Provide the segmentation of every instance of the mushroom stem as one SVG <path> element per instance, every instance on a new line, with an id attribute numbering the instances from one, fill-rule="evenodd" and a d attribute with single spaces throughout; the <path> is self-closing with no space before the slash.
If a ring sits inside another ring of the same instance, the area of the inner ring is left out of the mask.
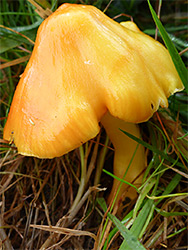
<path id="1" fill-rule="evenodd" d="M 127 123 L 119 119 L 114 117 L 108 113 L 102 118 L 101 122 L 105 129 L 113 145 L 115 150 L 113 171 L 114 175 L 130 183 L 133 182 L 136 177 L 139 176 L 134 183 L 134 185 L 139 185 L 142 179 L 142 175 L 140 175 L 144 169 L 144 147 L 141 145 L 138 146 L 138 143 L 125 135 L 119 129 L 126 131 L 131 134 L 137 137 L 140 137 L 140 133 L 139 129 L 137 125 L 132 123 Z M 113 186 L 110 194 L 108 198 L 108 204 L 113 200 L 119 184 L 120 184 L 119 180 L 114 179 Z M 131 200 L 135 198 L 137 194 L 136 190 L 132 187 L 130 187 L 126 196 L 130 198 Z M 117 196 L 117 203 L 122 196 L 124 192 L 128 187 L 128 184 L 123 183 L 119 192 Z M 132 162 L 131 161 L 134 154 Z M 136 154 L 135 152 L 136 149 Z"/>

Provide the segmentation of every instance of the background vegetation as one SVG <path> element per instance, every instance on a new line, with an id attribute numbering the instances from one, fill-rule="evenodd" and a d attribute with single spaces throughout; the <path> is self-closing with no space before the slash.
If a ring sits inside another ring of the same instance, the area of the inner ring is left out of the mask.
<path id="1" fill-rule="evenodd" d="M 187 224 L 188 207 L 187 184 L 187 139 L 188 99 L 186 90 L 169 98 L 169 108 L 159 110 L 149 122 L 140 125 L 144 141 L 146 149 L 147 167 L 143 180 L 143 184 L 139 190 L 138 199 L 124 203 L 124 210 L 120 213 L 116 213 L 112 206 L 107 208 L 105 200 L 114 179 L 107 173 L 112 171 L 113 150 L 111 150 L 112 145 L 108 144 L 104 130 L 98 137 L 66 155 L 52 160 L 40 159 L 18 155 L 15 147 L 6 143 L 2 138 L 3 129 L 12 99 L 15 88 L 32 52 L 37 30 L 43 19 L 65 1 L 58 0 L 13 1 L 1 0 L 0 27 L 1 42 L 0 47 L 1 70 L 0 74 L 1 100 L 0 104 L 1 120 L 0 132 L 1 152 L 0 167 L 1 171 L 0 188 L 1 199 L 0 204 L 0 245 L 7 249 L 59 249 L 187 249 Z M 162 22 L 164 27 L 184 62 L 183 67 L 180 61 L 177 66 L 186 86 L 187 75 L 184 68 L 187 63 L 188 54 L 187 49 L 187 21 L 186 0 L 151 1 L 152 5 Z M 66 1 L 72 3 L 91 4 L 102 10 L 109 16 L 119 21 L 128 20 L 132 17 L 141 30 L 163 42 L 160 34 L 156 32 L 156 27 L 146 0 L 104 0 L 88 1 L 81 0 L 79 1 Z M 76 200 L 82 175 L 83 168 L 86 170 L 86 184 L 83 196 Z M 94 178 L 101 164 L 104 170 L 100 180 L 100 186 L 94 188 Z M 175 57 L 174 50 L 171 57 Z M 106 161 L 102 160 L 105 155 Z M 127 15 L 119 15 L 123 13 Z"/>

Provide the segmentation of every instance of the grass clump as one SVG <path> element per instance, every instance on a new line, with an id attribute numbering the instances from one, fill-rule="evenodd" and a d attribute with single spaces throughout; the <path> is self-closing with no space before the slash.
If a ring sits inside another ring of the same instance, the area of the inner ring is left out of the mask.
<path id="1" fill-rule="evenodd" d="M 147 168 L 136 200 L 123 202 L 123 209 L 121 213 L 117 213 L 117 207 L 108 207 L 105 201 L 112 183 L 113 178 L 109 175 L 113 154 L 113 150 L 104 132 L 78 149 L 64 156 L 50 160 L 45 159 L 41 160 L 35 158 L 18 155 L 15 147 L 6 143 L 2 138 L 3 130 L 15 88 L 31 54 L 37 30 L 43 19 L 56 10 L 62 1 L 53 0 L 21 1 L 9 1 L 1 0 L 0 33 L 2 38 L 0 47 L 1 57 L 1 108 L 0 147 L 1 151 L 0 167 L 1 171 L 0 188 L 1 201 L 0 206 L 0 244 L 6 249 L 158 249 L 187 249 L 187 229 L 186 225 L 188 212 L 187 175 L 188 150 L 187 111 L 187 95 L 186 90 L 169 98 L 169 108 L 160 110 L 146 123 L 140 124 L 144 141 L 133 138 L 146 147 L 146 162 Z M 186 37 L 187 24 L 184 11 L 185 7 L 184 2 L 180 0 L 171 2 L 151 1 L 167 32 L 175 47 L 181 56 L 182 61 L 177 66 L 183 75 L 185 88 L 186 84 L 185 68 L 188 55 Z M 104 0 L 100 1 L 79 1 L 83 4 L 92 4 L 106 12 L 111 18 L 123 13 L 132 16 L 134 20 L 145 33 L 155 36 L 162 42 L 163 35 L 157 33 L 147 1 L 115 1 L 111 2 Z M 130 18 L 123 15 L 117 17 L 117 21 L 127 20 Z M 104 168 L 101 177 L 99 173 Z M 171 56 L 175 56 L 173 50 Z"/>

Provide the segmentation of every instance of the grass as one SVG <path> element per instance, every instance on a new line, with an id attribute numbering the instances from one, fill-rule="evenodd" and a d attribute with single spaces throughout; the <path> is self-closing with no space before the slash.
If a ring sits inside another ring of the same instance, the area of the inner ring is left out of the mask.
<path id="1" fill-rule="evenodd" d="M 46 7 L 54 11 L 63 2 L 54 0 L 49 1 L 41 0 L 36 1 L 40 6 L 36 12 L 32 1 L 1 1 L 0 25 L 1 44 L 0 48 L 1 70 L 1 104 L 0 151 L 1 155 L 0 164 L 1 173 L 0 186 L 1 201 L 0 206 L 0 244 L 6 249 L 60 249 L 180 249 L 187 249 L 187 219 L 188 211 L 187 178 L 188 146 L 187 142 L 188 98 L 185 90 L 169 98 L 169 109 L 161 109 L 146 123 L 140 124 L 143 140 L 129 136 L 145 146 L 146 150 L 147 165 L 142 184 L 138 191 L 138 199 L 124 203 L 124 208 L 121 214 L 116 212 L 116 208 L 108 207 L 105 200 L 112 183 L 113 178 L 111 166 L 113 151 L 104 131 L 88 143 L 64 156 L 51 160 L 46 159 L 40 160 L 35 158 L 18 155 L 15 147 L 6 143 L 2 138 L 3 129 L 17 82 L 25 67 L 30 56 L 38 27 L 42 21 L 51 11 L 45 11 Z M 159 15 L 164 27 L 178 52 L 181 56 L 181 60 L 172 50 L 172 56 L 181 61 L 177 65 L 186 85 L 185 69 L 188 56 L 187 48 L 187 26 L 184 1 L 149 1 Z M 103 10 L 111 17 L 124 13 L 131 15 L 140 28 L 148 34 L 155 36 L 156 28 L 147 1 L 114 1 L 110 3 L 106 0 L 80 1 L 80 3 L 92 4 Z M 122 15 L 116 21 L 129 20 L 129 18 Z M 165 41 L 163 30 L 161 36 L 158 32 L 158 40 L 162 41 L 162 37 Z M 101 168 L 105 169 L 100 177 Z M 93 185 L 99 182 L 100 186 Z"/>

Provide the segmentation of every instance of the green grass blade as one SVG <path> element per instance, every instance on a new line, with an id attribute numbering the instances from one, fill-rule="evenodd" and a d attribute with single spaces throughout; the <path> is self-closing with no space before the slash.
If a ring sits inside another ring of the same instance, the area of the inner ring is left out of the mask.
<path id="1" fill-rule="evenodd" d="M 96 200 L 97 202 L 101 207 L 104 213 L 105 212 L 107 211 L 107 206 L 104 198 L 102 197 L 98 197 Z"/>
<path id="2" fill-rule="evenodd" d="M 158 212 L 158 213 L 164 217 L 177 216 L 188 216 L 188 212 L 171 212 L 161 211 L 161 209 L 157 208 L 154 209 Z"/>
<path id="3" fill-rule="evenodd" d="M 136 218 L 136 215 L 139 210 L 144 199 L 149 192 L 153 187 L 156 181 L 155 179 L 152 179 L 147 183 L 146 184 L 143 189 L 142 189 L 140 194 L 135 205 L 133 214 L 133 218 Z"/>
<path id="4" fill-rule="evenodd" d="M 108 238 L 105 242 L 103 248 L 103 250 L 107 249 L 108 244 L 115 234 L 117 233 L 118 229 L 116 226 L 115 228 L 113 228 L 111 232 L 109 234 Z M 108 211 L 107 210 L 107 206 L 105 201 L 103 197 L 99 198 L 99 196 L 96 200 L 98 204 L 99 204 L 103 211 L 104 212 Z M 122 224 L 123 222 L 123 224 L 127 222 L 132 218 L 133 214 L 133 210 L 131 210 L 123 219 L 121 222 Z"/>
<path id="5" fill-rule="evenodd" d="M 162 151 L 151 145 L 147 143 L 141 139 L 127 132 L 120 129 L 121 131 L 129 137 L 137 142 L 150 150 L 154 153 L 157 153 L 155 154 L 159 155 L 165 159 L 172 163 L 174 163 L 176 160 L 172 158 L 167 155 Z M 184 167 L 183 164 L 179 163 L 181 162 L 176 162 L 176 166 Z"/>
<path id="6" fill-rule="evenodd" d="M 154 207 L 154 201 L 148 200 L 147 200 L 145 204 L 139 213 L 134 222 L 130 230 L 137 239 L 143 230 L 143 228 L 146 228 L 149 223 L 150 220 L 152 215 L 153 215 Z M 124 240 L 120 248 L 120 250 L 128 249 L 129 246 L 127 241 L 125 240 Z"/>
<path id="7" fill-rule="evenodd" d="M 116 176 L 110 172 L 104 169 L 103 168 L 103 172 L 107 174 L 115 179 L 119 180 L 119 181 L 129 185 L 130 186 L 134 188 L 135 188 L 136 191 L 139 192 L 138 188 L 134 185 L 132 183 L 128 182 L 123 179 L 120 178 Z"/>
<path id="8" fill-rule="evenodd" d="M 108 244 L 113 237 L 118 231 L 118 228 L 116 227 L 114 228 L 113 228 L 111 232 L 109 234 L 107 239 L 104 244 L 103 250 L 106 250 L 108 248 Z M 123 219 L 121 222 L 122 224 L 123 222 L 123 224 L 128 222 L 130 219 L 131 221 L 131 219 L 133 215 L 133 210 L 131 210 Z"/>
<path id="9" fill-rule="evenodd" d="M 22 33 L 26 31 L 29 31 L 33 29 L 38 28 L 41 23 L 42 23 L 43 19 L 41 17 L 39 20 L 34 23 L 30 24 L 31 25 L 23 26 L 11 27 L 9 28 L 13 29 L 18 32 Z"/>
<path id="10" fill-rule="evenodd" d="M 173 190 L 174 190 L 181 180 L 182 176 L 178 174 L 176 174 L 172 179 L 171 181 L 165 189 L 163 193 L 162 192 L 162 196 L 170 194 Z M 163 200 L 161 199 L 157 201 L 156 202 L 156 206 Z"/>
<path id="11" fill-rule="evenodd" d="M 109 213 L 108 212 L 108 216 L 110 219 L 116 226 L 119 230 L 121 234 L 124 238 L 125 239 L 127 244 L 128 244 L 128 248 L 127 249 L 132 250 L 145 250 L 144 246 L 142 245 L 130 230 L 127 229 L 115 216 Z M 127 250 L 125 249 L 127 248 L 121 248 L 125 250 Z"/>
<path id="12" fill-rule="evenodd" d="M 9 50 L 10 49 L 15 48 L 17 46 L 21 45 L 22 42 L 21 41 L 17 41 L 9 38 L 7 37 L 1 37 L 1 43 L 0 50 L 0 54 L 5 52 Z"/>
<path id="13" fill-rule="evenodd" d="M 139 237 L 139 235 L 142 230 L 143 226 L 144 226 L 151 209 L 154 203 L 155 202 L 151 200 L 147 200 L 147 201 L 139 213 L 134 222 L 130 230 L 136 237 Z"/>
<path id="14" fill-rule="evenodd" d="M 188 93 L 188 83 L 187 85 L 188 74 L 187 70 L 184 64 L 175 47 L 168 35 L 162 24 L 151 5 L 149 0 L 147 0 L 153 18 L 156 24 L 164 42 L 170 54 L 175 66 L 178 73 L 187 93 Z"/>

